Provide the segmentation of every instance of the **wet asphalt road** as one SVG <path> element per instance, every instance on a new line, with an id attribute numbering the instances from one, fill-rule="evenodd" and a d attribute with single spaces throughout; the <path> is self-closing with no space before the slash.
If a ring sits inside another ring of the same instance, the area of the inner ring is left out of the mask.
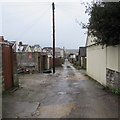
<path id="1" fill-rule="evenodd" d="M 76 70 L 72 67 L 68 61 L 67 60 L 63 66 L 64 67 L 58 68 L 57 67 L 56 74 L 29 74 L 20 76 L 20 88 L 17 90 L 8 94 L 3 95 L 3 118 L 117 118 L 118 116 L 118 98 L 117 96 L 105 91 L 102 86 L 98 83 L 85 76 L 83 71 L 81 72 Z M 66 66 L 70 66 L 70 68 L 68 67 Z"/>

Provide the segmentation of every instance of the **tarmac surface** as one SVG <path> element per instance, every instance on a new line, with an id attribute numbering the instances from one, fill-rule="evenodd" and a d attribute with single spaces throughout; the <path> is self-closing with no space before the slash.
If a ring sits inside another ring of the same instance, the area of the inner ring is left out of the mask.
<path id="1" fill-rule="evenodd" d="M 117 118 L 118 116 L 118 97 L 115 95 L 107 91 L 103 90 L 103 86 L 102 86 L 97 82 L 91 79 L 85 75 L 85 71 L 79 71 L 74 68 L 67 60 L 63 66 L 64 67 L 58 68 L 57 67 L 56 72 L 55 74 L 49 73 L 51 74 L 29 74 L 21 75 L 20 78 L 20 85 L 19 89 L 15 91 L 8 94 L 4 94 L 3 97 L 3 101 L 2 105 L 3 111 L 2 110 L 3 118 Z"/>

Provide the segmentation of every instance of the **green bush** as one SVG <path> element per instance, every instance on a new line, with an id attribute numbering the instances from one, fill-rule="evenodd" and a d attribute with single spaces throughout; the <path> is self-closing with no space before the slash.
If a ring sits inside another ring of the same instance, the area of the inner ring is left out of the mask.
<path id="1" fill-rule="evenodd" d="M 120 89 L 112 89 L 112 92 L 116 94 L 120 95 Z"/>
<path id="2" fill-rule="evenodd" d="M 103 45 L 112 46 L 120 44 L 120 32 L 117 31 L 120 31 L 120 13 L 119 15 L 120 7 L 120 2 L 99 2 L 98 4 L 98 2 L 91 5 L 85 6 L 87 7 L 86 12 L 88 12 L 89 16 L 90 14 L 91 16 L 89 20 L 89 23 L 85 26 L 83 23 L 83 28 L 88 28 L 89 30 L 89 35 L 92 35 L 98 38 L 94 40 L 96 43 Z"/>

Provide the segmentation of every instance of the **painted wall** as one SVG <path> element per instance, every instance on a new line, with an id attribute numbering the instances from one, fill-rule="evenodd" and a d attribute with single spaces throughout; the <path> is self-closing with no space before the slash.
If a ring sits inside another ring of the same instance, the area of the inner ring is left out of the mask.
<path id="1" fill-rule="evenodd" d="M 96 46 L 94 45 L 92 46 L 87 47 L 87 74 L 93 78 L 94 79 L 101 83 L 101 84 L 106 85 L 106 76 L 108 73 L 106 75 L 107 70 L 106 72 L 106 68 L 110 70 L 117 71 L 115 72 L 120 72 L 120 45 L 118 46 L 103 48 L 101 47 L 103 46 L 98 45 L 100 46 L 96 45 Z"/>
<path id="2" fill-rule="evenodd" d="M 120 73 L 120 44 L 118 47 L 118 70 Z"/>
<path id="3" fill-rule="evenodd" d="M 87 47 L 87 74 L 91 77 L 99 82 L 104 85 L 106 85 L 106 48 L 102 49 L 102 47 L 100 46 L 90 46 L 92 47 Z"/>
<path id="4" fill-rule="evenodd" d="M 118 71 L 118 66 L 119 60 L 118 62 L 119 52 L 118 54 L 119 47 L 117 46 L 112 47 L 111 45 L 111 47 L 107 47 L 107 68 L 112 69 L 110 70 Z"/>

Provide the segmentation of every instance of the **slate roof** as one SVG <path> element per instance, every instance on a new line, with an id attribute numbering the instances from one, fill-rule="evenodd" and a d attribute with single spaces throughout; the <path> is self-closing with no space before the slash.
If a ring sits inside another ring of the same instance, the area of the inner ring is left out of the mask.
<path id="1" fill-rule="evenodd" d="M 19 46 L 18 51 L 25 52 L 28 45 L 26 44 Z"/>

